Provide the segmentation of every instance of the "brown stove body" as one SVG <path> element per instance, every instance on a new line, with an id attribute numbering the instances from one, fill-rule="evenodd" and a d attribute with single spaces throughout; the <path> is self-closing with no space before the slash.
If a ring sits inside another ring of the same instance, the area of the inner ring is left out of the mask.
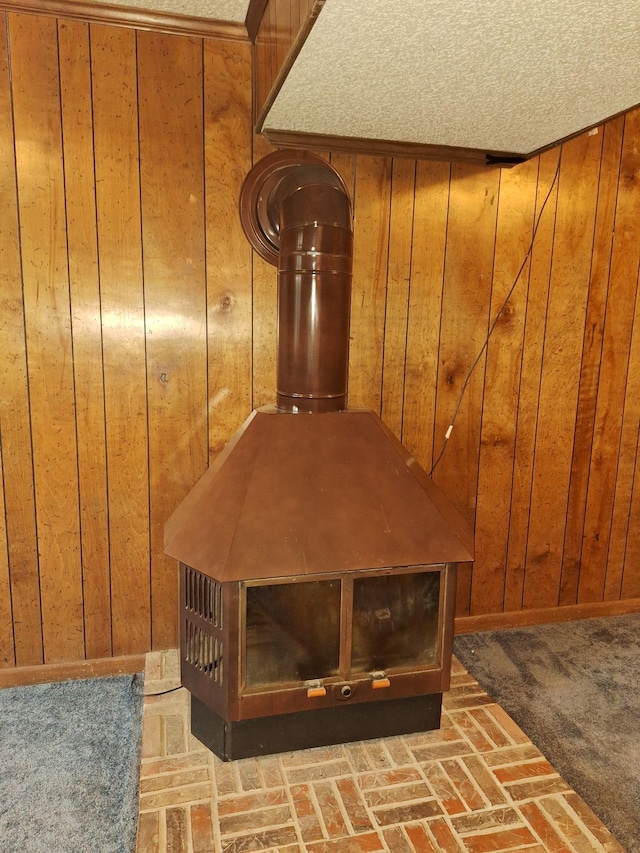
<path id="1" fill-rule="evenodd" d="M 224 760 L 439 727 L 442 692 L 449 688 L 456 564 L 472 560 L 473 540 L 469 526 L 395 437 L 373 412 L 347 409 L 347 377 L 352 240 L 350 203 L 343 183 L 327 163 L 311 154 L 278 152 L 261 160 L 247 178 L 241 199 L 242 224 L 255 249 L 278 266 L 279 309 L 277 406 L 255 411 L 172 516 L 165 528 L 165 552 L 180 561 L 181 681 L 192 693 L 192 732 Z"/>

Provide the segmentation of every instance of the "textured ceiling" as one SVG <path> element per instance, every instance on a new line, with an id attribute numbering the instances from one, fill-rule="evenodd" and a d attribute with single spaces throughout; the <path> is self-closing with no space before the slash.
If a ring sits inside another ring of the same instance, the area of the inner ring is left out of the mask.
<path id="1" fill-rule="evenodd" d="M 593 125 L 640 102 L 640 0 L 617 3 L 592 0 L 428 0 L 328 0 L 263 124 L 264 128 L 463 147 L 526 154 Z"/>
<path id="2" fill-rule="evenodd" d="M 140 9 L 146 11 L 179 14 L 191 17 L 199 17 L 217 20 L 232 21 L 244 23 L 250 0 L 107 0 L 110 4 Z"/>

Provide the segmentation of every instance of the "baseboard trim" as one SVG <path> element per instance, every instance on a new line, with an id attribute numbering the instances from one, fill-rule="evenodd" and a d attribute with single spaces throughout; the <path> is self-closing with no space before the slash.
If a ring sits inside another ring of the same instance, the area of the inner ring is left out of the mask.
<path id="1" fill-rule="evenodd" d="M 600 602 L 570 605 L 548 609 L 534 609 L 484 615 L 457 617 L 454 624 L 454 631 L 455 635 L 485 631 L 489 631 L 537 624 L 554 623 L 601 617 L 623 615 L 631 613 L 640 612 L 640 598 L 626 599 L 628 600 Z"/>
<path id="2" fill-rule="evenodd" d="M 107 676 L 129 674 L 144 671 L 145 667 L 145 654 L 140 654 L 71 662 L 56 663 L 0 670 L 0 688 L 30 685 L 35 684 Z"/>

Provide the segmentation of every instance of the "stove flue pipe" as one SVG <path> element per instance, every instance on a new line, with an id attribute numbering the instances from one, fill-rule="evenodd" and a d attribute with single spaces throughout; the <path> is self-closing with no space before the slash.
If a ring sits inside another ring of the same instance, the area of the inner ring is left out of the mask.
<path id="1" fill-rule="evenodd" d="M 326 161 L 308 152 L 282 152 L 266 156 L 252 169 L 244 183 L 240 199 L 241 220 L 248 239 L 261 256 L 278 266 L 277 408 L 283 412 L 312 413 L 343 411 L 347 406 L 347 390 L 353 238 L 349 195 L 339 175 Z"/>

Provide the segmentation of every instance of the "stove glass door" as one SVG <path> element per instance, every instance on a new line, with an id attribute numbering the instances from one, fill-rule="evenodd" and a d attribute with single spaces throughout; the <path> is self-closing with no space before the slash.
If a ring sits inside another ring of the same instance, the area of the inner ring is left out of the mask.
<path id="1" fill-rule="evenodd" d="M 356 578 L 354 582 L 351 669 L 352 674 L 380 671 L 409 670 L 438 664 L 438 623 L 440 588 L 440 571 L 424 571 L 416 573 L 399 573 L 390 575 Z"/>
<path id="2" fill-rule="evenodd" d="M 330 580 L 246 586 L 245 689 L 275 688 L 290 684 L 332 677 L 339 673 L 340 640 L 341 583 L 339 579 Z"/>

